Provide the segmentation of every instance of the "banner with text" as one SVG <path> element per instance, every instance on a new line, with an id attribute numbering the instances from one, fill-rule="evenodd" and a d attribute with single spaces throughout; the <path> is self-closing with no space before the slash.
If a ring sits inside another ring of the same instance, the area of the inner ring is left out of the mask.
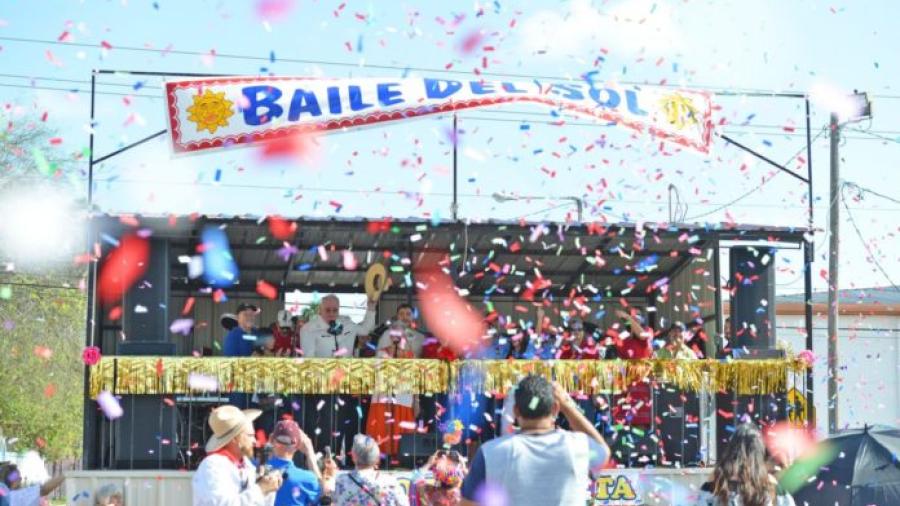
<path id="1" fill-rule="evenodd" d="M 651 86 L 626 86 L 598 83 L 593 81 L 554 83 L 413 78 L 347 78 L 337 79 L 290 77 L 221 77 L 167 82 L 165 88 L 171 142 L 176 153 L 192 152 L 271 140 L 296 134 L 346 129 L 508 103 L 531 103 L 617 125 L 703 153 L 708 153 L 711 139 L 713 106 L 709 93 Z"/>

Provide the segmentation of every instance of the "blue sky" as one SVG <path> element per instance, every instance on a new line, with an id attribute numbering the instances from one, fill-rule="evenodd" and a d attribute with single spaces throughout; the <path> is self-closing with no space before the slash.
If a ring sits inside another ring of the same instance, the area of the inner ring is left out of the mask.
<path id="1" fill-rule="evenodd" d="M 577 79 L 595 69 L 604 80 L 708 87 L 805 92 L 815 85 L 864 90 L 875 96 L 875 119 L 849 126 L 842 149 L 844 179 L 900 199 L 896 161 L 900 156 L 900 60 L 895 29 L 900 7 L 896 2 L 658 1 L 630 0 L 598 2 L 294 2 L 284 18 L 260 17 L 256 2 L 117 1 L 47 2 L 6 1 L 0 7 L 0 103 L 16 118 L 46 114 L 63 143 L 45 149 L 74 154 L 87 146 L 90 69 L 330 76 L 421 76 L 471 78 L 476 67 L 490 80 L 492 73 Z M 687 153 L 661 155 L 653 141 L 620 129 L 578 120 L 556 127 L 546 110 L 511 105 L 505 109 L 460 113 L 459 177 L 462 218 L 562 219 L 573 210 L 565 199 L 495 203 L 493 192 L 586 199 L 588 216 L 651 222 L 668 220 L 667 188 L 675 184 L 686 206 L 685 221 L 728 221 L 789 226 L 805 226 L 805 186 L 718 140 L 710 157 Z M 296 216 L 353 216 L 450 216 L 450 117 L 443 117 L 323 137 L 317 163 L 261 161 L 253 148 L 173 159 L 164 140 L 152 141 L 96 168 L 96 202 L 105 210 L 140 212 L 275 213 Z M 724 132 L 796 170 L 806 170 L 795 154 L 805 155 L 802 100 L 717 95 Z M 99 77 L 95 151 L 100 156 L 165 127 L 160 79 L 120 75 Z M 860 232 L 889 274 L 897 279 L 899 204 L 867 193 L 861 201 L 847 202 Z M 885 285 L 849 222 L 844 223 L 842 287 Z M 825 228 L 828 187 L 828 143 L 824 132 L 813 146 L 817 227 Z M 790 292 L 802 288 L 800 256 L 786 253 L 780 262 L 779 289 Z M 817 273 L 827 267 L 825 234 L 817 236 L 816 287 L 826 287 Z M 484 37 L 478 49 L 464 56 L 459 41 L 478 31 Z M 812 132 L 822 132 L 828 111 L 815 106 Z M 82 164 L 70 176 L 83 194 Z M 727 205 L 765 180 L 772 179 L 745 198 Z"/>

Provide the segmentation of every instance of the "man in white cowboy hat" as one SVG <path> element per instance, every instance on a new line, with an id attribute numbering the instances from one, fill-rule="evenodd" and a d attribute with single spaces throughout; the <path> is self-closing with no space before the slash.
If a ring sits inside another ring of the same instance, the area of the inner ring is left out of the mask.
<path id="1" fill-rule="evenodd" d="M 260 410 L 241 410 L 231 405 L 224 405 L 217 408 L 211 413 L 208 422 L 213 433 L 206 445 L 207 455 L 201 463 L 192 480 L 194 506 L 263 506 L 272 504 L 277 490 L 281 487 L 282 481 L 280 473 L 276 472 L 257 478 L 257 473 L 250 459 L 253 453 L 255 439 L 252 421 L 260 415 Z"/>

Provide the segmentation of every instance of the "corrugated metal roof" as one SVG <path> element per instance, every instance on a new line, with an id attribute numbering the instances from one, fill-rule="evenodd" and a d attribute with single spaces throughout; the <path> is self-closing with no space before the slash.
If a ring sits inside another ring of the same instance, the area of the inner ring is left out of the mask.
<path id="1" fill-rule="evenodd" d="M 868 288 L 846 289 L 839 290 L 838 295 L 838 301 L 842 304 L 882 304 L 886 306 L 892 306 L 900 305 L 900 292 L 893 287 L 872 287 Z M 804 294 L 792 294 L 777 297 L 777 302 L 791 302 L 804 303 Z M 828 300 L 828 291 L 812 293 L 812 302 L 815 304 L 827 304 Z"/>
<path id="2" fill-rule="evenodd" d="M 361 291 L 367 266 L 376 260 L 388 264 L 395 287 L 408 286 L 410 266 L 421 253 L 448 252 L 458 285 L 474 294 L 518 292 L 537 277 L 552 281 L 552 290 L 561 295 L 573 289 L 609 296 L 648 294 L 696 256 L 706 254 L 706 250 L 716 239 L 801 242 L 806 229 L 749 225 L 619 224 L 566 224 L 486 221 L 465 223 L 404 219 L 369 220 L 365 219 L 296 220 L 299 229 L 288 243 L 272 238 L 265 218 L 242 216 L 172 216 L 104 215 L 93 218 L 100 231 L 115 237 L 132 228 L 149 229 L 155 237 L 168 238 L 172 254 L 173 292 L 186 293 L 204 288 L 201 281 L 188 279 L 185 266 L 177 261 L 179 256 L 196 254 L 201 232 L 207 226 L 221 227 L 227 235 L 233 256 L 241 272 L 236 289 L 252 292 L 257 280 L 264 280 L 286 290 Z M 360 268 L 353 270 L 344 269 L 344 251 L 350 251 Z"/>

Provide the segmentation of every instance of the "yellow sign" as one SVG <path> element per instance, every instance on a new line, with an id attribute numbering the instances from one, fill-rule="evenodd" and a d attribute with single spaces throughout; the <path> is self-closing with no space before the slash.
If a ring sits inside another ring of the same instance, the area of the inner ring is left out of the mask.
<path id="1" fill-rule="evenodd" d="M 632 481 L 631 477 L 627 474 L 623 473 L 619 474 L 606 474 L 597 478 L 594 483 L 594 488 L 593 505 L 597 506 L 602 505 L 620 505 L 624 506 L 629 505 L 639 505 L 643 504 L 638 488 L 637 483 Z"/>
<path id="2" fill-rule="evenodd" d="M 807 398 L 803 395 L 801 391 L 796 388 L 791 388 L 788 392 L 786 398 L 788 409 L 788 418 L 791 423 L 802 426 L 807 422 L 808 409 Z"/>

